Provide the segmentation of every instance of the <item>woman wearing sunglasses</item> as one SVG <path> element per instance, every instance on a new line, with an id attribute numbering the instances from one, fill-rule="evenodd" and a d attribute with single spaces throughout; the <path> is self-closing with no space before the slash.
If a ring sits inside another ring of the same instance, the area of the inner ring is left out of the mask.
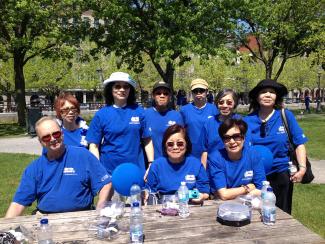
<path id="1" fill-rule="evenodd" d="M 234 109 L 235 110 L 238 104 L 238 97 L 234 90 L 230 89 L 224 89 L 217 94 L 216 99 L 216 105 L 219 111 L 217 115 L 209 118 L 206 122 L 201 132 L 200 139 L 201 144 L 202 142 L 203 151 L 202 158 L 202 162 L 206 164 L 207 154 L 214 150 L 218 150 L 224 147 L 224 144 L 220 137 L 218 133 L 218 129 L 220 125 L 225 119 L 230 118 L 237 118 L 237 119 L 241 118 L 241 115 L 234 113 Z"/>
<path id="2" fill-rule="evenodd" d="M 209 118 L 214 117 L 217 113 L 217 108 L 213 104 L 207 103 L 208 84 L 205 80 L 201 79 L 196 79 L 191 82 L 191 89 L 193 97 L 193 102 L 182 107 L 180 111 L 183 118 L 184 124 L 187 130 L 188 134 L 193 146 L 192 151 L 192 155 L 197 158 L 201 160 L 201 157 L 204 150 L 202 146 L 203 144 L 200 137 L 202 129 L 204 125 Z"/>
<path id="3" fill-rule="evenodd" d="M 78 101 L 72 94 L 66 93 L 61 93 L 55 101 L 54 105 L 58 122 L 62 129 L 64 136 L 64 144 L 69 145 L 88 148 L 88 144 L 86 140 L 86 136 L 88 129 L 86 122 L 79 116 L 80 112 L 80 106 Z"/>
<path id="4" fill-rule="evenodd" d="M 263 165 L 259 154 L 255 152 L 253 148 L 245 144 L 245 135 L 247 131 L 247 125 L 242 119 L 226 119 L 220 126 L 218 130 L 219 135 L 224 144 L 224 148 L 222 149 L 211 152 L 208 156 L 208 164 L 207 169 L 210 180 L 211 193 L 223 200 L 228 200 L 233 199 L 240 195 L 247 194 L 256 195 L 260 195 L 260 190 L 262 187 L 262 183 L 265 179 L 264 165 Z"/>
<path id="5" fill-rule="evenodd" d="M 143 141 L 148 161 L 152 163 L 154 156 L 154 152 L 150 132 L 145 121 L 144 112 L 143 108 L 137 105 L 135 101 L 135 92 L 136 82 L 127 73 L 121 72 L 114 72 L 108 79 L 104 81 L 104 94 L 106 106 L 99 110 L 95 115 L 91 122 L 87 135 L 87 140 L 90 144 L 89 149 L 101 162 L 105 167 L 110 175 L 119 164 L 130 162 L 137 164 L 145 175 L 144 155 L 142 150 L 141 141 Z"/>
<path id="6" fill-rule="evenodd" d="M 267 173 L 267 179 L 270 183 L 276 196 L 276 205 L 284 211 L 290 214 L 291 210 L 293 187 L 292 182 L 300 182 L 305 174 L 306 162 L 306 150 L 304 144 L 308 141 L 302 130 L 299 126 L 294 116 L 290 111 L 286 110 L 285 111 L 290 131 L 292 135 L 293 141 L 296 146 L 296 152 L 300 167 L 299 171 L 290 177 L 288 170 L 288 163 L 289 159 L 288 154 L 288 147 L 289 143 L 288 139 L 281 116 L 281 111 L 283 98 L 288 92 L 285 86 L 270 79 L 266 79 L 259 82 L 249 93 L 249 97 L 251 101 L 250 106 L 252 113 L 245 117 L 245 121 L 248 123 L 251 133 L 251 141 L 253 145 L 262 145 L 268 147 L 273 154 L 273 162 L 272 169 Z"/>
<path id="7" fill-rule="evenodd" d="M 166 195 L 175 194 L 180 186 L 182 181 L 185 181 L 189 190 L 196 188 L 200 193 L 199 198 L 190 200 L 194 203 L 199 203 L 208 198 L 209 190 L 209 184 L 206 172 L 201 162 L 197 158 L 190 156 L 192 144 L 191 143 L 184 127 L 176 124 L 169 127 L 165 132 L 163 138 L 162 145 L 164 156 L 157 159 L 153 162 L 149 170 L 147 181 L 145 186 L 148 191 L 158 193 L 162 195 Z M 145 190 L 145 203 L 149 195 Z"/>

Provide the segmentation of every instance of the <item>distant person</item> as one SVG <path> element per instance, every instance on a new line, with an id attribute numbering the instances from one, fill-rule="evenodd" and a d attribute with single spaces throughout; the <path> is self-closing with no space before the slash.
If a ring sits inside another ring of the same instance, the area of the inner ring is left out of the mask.
<path id="1" fill-rule="evenodd" d="M 91 210 L 94 198 L 98 194 L 99 196 L 97 206 L 101 205 L 107 199 L 111 186 L 111 177 L 102 166 L 98 160 L 87 150 L 83 148 L 63 145 L 63 134 L 57 122 L 49 117 L 42 117 L 36 124 L 36 132 L 41 145 L 47 149 L 47 152 L 34 161 L 25 169 L 19 186 L 5 216 L 7 218 L 13 217 L 21 215 L 26 207 L 31 205 L 37 199 L 37 210 L 43 213 L 53 213 L 87 210 Z"/>
<path id="2" fill-rule="evenodd" d="M 305 144 L 308 140 L 297 122 L 293 113 L 288 110 L 285 110 L 286 117 L 295 148 L 295 152 L 299 163 L 299 171 L 292 176 L 288 173 L 289 151 L 289 141 L 288 136 L 285 130 L 281 115 L 281 110 L 283 106 L 283 98 L 288 92 L 285 86 L 272 79 L 266 79 L 261 81 L 248 93 L 251 101 L 250 106 L 251 113 L 244 118 L 251 132 L 251 141 L 253 145 L 260 145 L 265 146 L 273 153 L 273 162 L 271 170 L 267 174 L 267 179 L 270 183 L 276 196 L 276 205 L 284 211 L 290 214 L 292 205 L 293 183 L 301 182 L 306 170 L 306 151 Z"/>
<path id="3" fill-rule="evenodd" d="M 190 156 L 192 146 L 188 136 L 187 136 L 185 128 L 176 124 L 169 127 L 164 134 L 162 144 L 163 152 L 164 156 L 157 159 L 153 162 L 148 174 L 148 179 L 145 186 L 147 190 L 145 193 L 145 202 L 149 196 L 148 192 L 160 193 L 158 195 L 170 195 L 175 194 L 180 186 L 182 181 L 186 182 L 187 187 L 191 190 L 195 188 L 201 193 L 199 198 L 191 200 L 194 203 L 200 203 L 207 199 L 208 199 L 210 190 L 209 183 L 206 171 L 201 163 L 197 158 Z"/>
<path id="4" fill-rule="evenodd" d="M 248 194 L 253 195 L 260 195 L 262 186 L 262 181 L 265 181 L 265 177 L 264 166 L 260 157 L 251 147 L 245 145 L 245 136 L 247 129 L 247 125 L 242 119 L 230 119 L 225 120 L 218 129 L 218 132 L 224 143 L 224 149 L 216 150 L 208 155 L 208 174 L 210 178 L 210 184 L 212 193 L 217 197 L 223 200 L 228 200 L 233 199 L 240 195 Z"/>
<path id="5" fill-rule="evenodd" d="M 180 111 L 183 118 L 186 129 L 193 146 L 192 149 L 192 155 L 200 160 L 201 160 L 201 156 L 203 152 L 202 142 L 200 141 L 200 137 L 202 129 L 207 120 L 217 115 L 217 108 L 213 104 L 207 103 L 208 83 L 203 79 L 194 79 L 191 83 L 191 88 L 192 94 L 194 98 L 193 102 L 182 107 Z"/>
<path id="6" fill-rule="evenodd" d="M 150 131 L 145 119 L 144 109 L 136 103 L 136 98 L 135 94 L 136 82 L 131 78 L 129 74 L 122 72 L 114 72 L 104 82 L 104 94 L 106 105 L 96 113 L 91 122 L 86 138 L 89 144 L 89 150 L 99 159 L 110 175 L 116 167 L 123 163 L 131 162 L 139 166 L 144 176 L 146 171 L 145 167 L 144 156 L 141 143 L 143 142 L 147 158 L 150 163 L 154 160 L 154 150 Z"/>
<path id="7" fill-rule="evenodd" d="M 88 129 L 85 119 L 84 121 L 80 116 L 80 105 L 78 101 L 72 94 L 66 93 L 61 93 L 56 99 L 54 103 L 57 118 L 60 125 L 62 129 L 64 136 L 64 145 L 70 145 L 88 148 L 88 144 L 86 140 L 86 136 Z"/>
<path id="8" fill-rule="evenodd" d="M 172 125 L 177 124 L 183 125 L 183 120 L 181 114 L 177 111 L 173 110 L 168 107 L 171 100 L 171 89 L 169 85 L 163 81 L 160 81 L 156 83 L 155 82 L 152 93 L 153 101 L 153 107 L 146 109 L 145 112 L 146 120 L 151 130 L 154 149 L 154 158 L 157 159 L 163 155 L 162 148 L 162 141 L 164 133 L 168 127 Z"/>
<path id="9" fill-rule="evenodd" d="M 305 107 L 306 112 L 311 113 L 310 106 L 311 99 L 309 95 L 309 91 L 307 91 L 304 99 Z"/>
<path id="10" fill-rule="evenodd" d="M 176 97 L 177 102 L 176 103 L 179 110 L 181 107 L 186 105 L 187 103 L 186 92 L 184 90 L 180 89 L 177 94 Z"/>
<path id="11" fill-rule="evenodd" d="M 213 104 L 214 102 L 214 96 L 212 91 L 209 91 L 207 96 L 207 100 L 209 104 L 210 103 Z"/>

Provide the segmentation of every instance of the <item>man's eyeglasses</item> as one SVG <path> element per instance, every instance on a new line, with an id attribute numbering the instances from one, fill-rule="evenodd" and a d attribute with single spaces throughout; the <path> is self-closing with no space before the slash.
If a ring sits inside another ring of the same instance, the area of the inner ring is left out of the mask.
<path id="1" fill-rule="evenodd" d="M 62 114 L 68 114 L 71 110 L 71 112 L 76 113 L 78 112 L 77 108 L 73 107 L 66 107 L 68 108 L 64 108 L 60 110 Z"/>
<path id="2" fill-rule="evenodd" d="M 219 100 L 218 103 L 218 105 L 224 105 L 226 102 L 226 105 L 231 106 L 233 105 L 233 101 L 229 100 Z"/>
<path id="3" fill-rule="evenodd" d="M 262 122 L 261 126 L 260 127 L 260 135 L 262 138 L 266 137 L 267 133 L 267 122 Z"/>
<path id="4" fill-rule="evenodd" d="M 232 139 L 237 142 L 241 141 L 243 139 L 243 135 L 240 133 L 235 133 L 237 134 L 229 135 L 224 135 L 222 139 L 223 139 L 224 143 L 227 143 L 231 141 L 231 139 Z"/>
<path id="5" fill-rule="evenodd" d="M 50 142 L 52 137 L 55 139 L 57 139 L 61 138 L 62 132 L 60 131 L 56 131 L 52 133 L 44 136 L 42 137 L 41 138 L 41 142 L 42 140 L 45 144 L 46 143 Z"/>
<path id="6" fill-rule="evenodd" d="M 195 94 L 201 93 L 200 94 L 207 92 L 206 91 L 208 90 L 201 88 L 197 88 L 191 91 Z"/>
<path id="7" fill-rule="evenodd" d="M 114 89 L 119 90 L 122 88 L 125 90 L 131 89 L 129 88 L 131 87 L 127 84 L 123 85 L 117 84 L 113 86 Z"/>
<path id="8" fill-rule="evenodd" d="M 185 146 L 185 142 L 181 141 L 177 141 L 179 142 L 167 142 L 166 144 L 168 148 L 173 148 L 175 145 L 179 148 L 184 148 Z"/>

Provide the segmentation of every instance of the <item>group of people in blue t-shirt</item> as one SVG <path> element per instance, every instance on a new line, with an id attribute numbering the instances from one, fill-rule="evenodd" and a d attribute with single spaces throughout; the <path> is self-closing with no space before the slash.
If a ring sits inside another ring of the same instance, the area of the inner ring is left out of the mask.
<path id="1" fill-rule="evenodd" d="M 251 112 L 246 118 L 234 112 L 239 100 L 233 89 L 225 89 L 216 94 L 215 105 L 207 102 L 208 84 L 204 79 L 196 79 L 191 82 L 193 102 L 181 107 L 180 112 L 173 110 L 169 107 L 172 94 L 170 85 L 162 81 L 155 83 L 152 91 L 153 107 L 145 109 L 135 103 L 135 94 L 136 82 L 125 72 L 114 72 L 104 83 L 104 94 L 106 105 L 96 113 L 88 128 L 84 121 L 79 117 L 80 109 L 78 101 L 70 94 L 61 94 L 55 102 L 57 121 L 49 119 L 37 122 L 36 131 L 41 144 L 45 149 L 42 156 L 27 167 L 13 201 L 8 210 L 6 216 L 11 217 L 21 214 L 24 208 L 37 199 L 39 211 L 48 213 L 91 209 L 95 194 L 100 193 L 99 203 L 112 198 L 114 190 L 111 184 L 111 176 L 115 168 L 123 163 L 133 163 L 139 166 L 145 181 L 145 189 L 144 200 L 147 201 L 150 193 L 175 194 L 182 181 L 185 181 L 189 189 L 197 189 L 200 193 L 198 199 L 192 199 L 192 203 L 200 203 L 209 198 L 210 193 L 224 200 L 232 199 L 243 194 L 259 195 L 263 180 L 267 179 L 273 188 L 277 198 L 277 206 L 290 214 L 291 208 L 293 182 L 300 182 L 306 170 L 306 152 L 304 144 L 307 140 L 292 113 L 285 109 L 300 167 L 298 172 L 291 176 L 288 172 L 288 140 L 281 117 L 282 99 L 287 93 L 287 88 L 271 79 L 262 80 L 248 93 L 251 100 Z M 259 153 L 251 145 L 264 145 L 273 153 L 272 168 L 266 173 Z M 67 200 L 61 201 L 66 196 Z"/>

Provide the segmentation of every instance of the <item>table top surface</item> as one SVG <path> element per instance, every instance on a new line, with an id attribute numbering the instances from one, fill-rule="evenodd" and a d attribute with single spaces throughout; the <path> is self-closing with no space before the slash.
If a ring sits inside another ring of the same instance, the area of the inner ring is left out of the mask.
<path id="1" fill-rule="evenodd" d="M 187 218 L 183 219 L 178 216 L 162 216 L 157 210 L 161 209 L 161 205 L 143 207 L 145 243 L 175 243 L 179 244 L 184 243 L 277 243 L 325 243 L 325 239 L 311 231 L 291 216 L 277 208 L 277 219 L 275 224 L 270 226 L 264 225 L 261 221 L 259 211 L 253 209 L 251 223 L 241 227 L 234 227 L 222 225 L 216 221 L 216 214 L 220 201 L 206 201 L 203 206 L 190 206 L 191 215 Z M 94 211 L 80 211 L 48 215 L 49 222 L 53 230 L 53 238 L 56 243 L 105 243 L 102 241 L 98 240 L 92 236 L 88 230 L 89 224 L 92 221 L 98 216 L 98 212 Z M 35 216 L 24 216 L 8 219 L 0 218 L 0 231 L 6 231 L 10 229 L 14 229 L 20 225 L 30 230 L 35 234 L 41 216 L 33 215 Z M 122 229 L 115 239 L 108 241 L 112 243 L 129 243 L 129 235 L 128 230 L 130 209 L 126 207 L 124 216 L 120 221 Z"/>

